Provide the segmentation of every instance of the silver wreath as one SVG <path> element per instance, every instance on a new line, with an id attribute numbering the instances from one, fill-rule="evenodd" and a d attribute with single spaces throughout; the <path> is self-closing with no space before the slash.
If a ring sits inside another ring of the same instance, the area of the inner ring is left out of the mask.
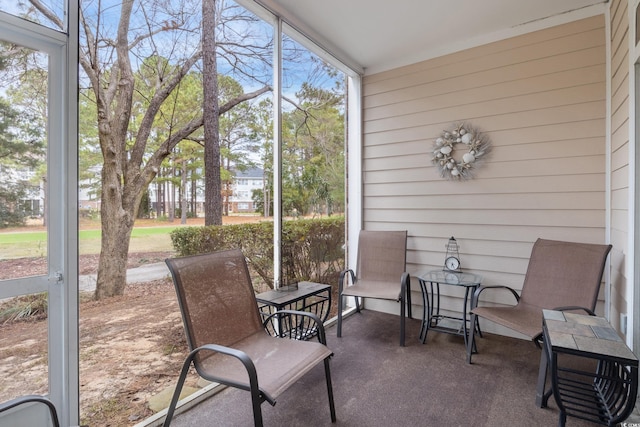
<path id="1" fill-rule="evenodd" d="M 490 142 L 483 134 L 472 127 L 464 124 L 460 124 L 455 126 L 453 130 L 446 130 L 433 142 L 433 155 L 432 162 L 439 170 L 441 176 L 446 179 L 451 180 L 463 180 L 473 178 L 473 171 L 484 159 L 490 150 Z M 458 161 L 453 157 L 457 143 L 465 146 L 466 151 Z"/>

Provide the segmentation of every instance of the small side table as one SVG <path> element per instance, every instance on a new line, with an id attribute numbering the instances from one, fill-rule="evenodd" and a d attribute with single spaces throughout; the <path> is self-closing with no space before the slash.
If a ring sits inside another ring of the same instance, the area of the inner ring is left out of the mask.
<path id="1" fill-rule="evenodd" d="M 632 411 L 636 401 L 638 385 L 638 359 L 622 340 L 607 320 L 601 317 L 591 316 L 551 310 L 543 310 L 543 351 L 541 357 L 536 399 L 536 404 L 541 407 L 546 407 L 549 396 L 553 394 L 560 411 L 559 426 L 565 425 L 567 415 L 605 425 L 614 426 L 626 419 Z M 595 361 L 592 370 L 578 367 L 576 363 L 559 363 L 558 359 L 563 353 Z M 547 372 L 551 373 L 551 392 L 544 393 Z"/>
<path id="2" fill-rule="evenodd" d="M 324 323 L 328 317 L 331 305 L 331 286 L 329 285 L 303 281 L 298 283 L 297 288 L 288 286 L 275 290 L 271 290 L 256 295 L 259 309 L 264 319 L 277 311 L 285 309 L 311 312 L 320 318 L 320 320 Z M 317 332 L 314 326 L 306 319 L 300 318 L 294 327 L 296 331 L 295 335 L 302 339 L 308 339 L 314 336 Z M 291 333 L 291 330 L 282 331 L 282 323 L 277 315 L 271 318 L 272 323 L 270 328 L 274 335 L 282 335 Z"/>
<path id="3" fill-rule="evenodd" d="M 482 276 L 473 273 L 453 272 L 441 270 L 432 270 L 421 273 L 417 275 L 420 285 L 422 293 L 424 309 L 420 335 L 420 339 L 424 345 L 429 330 L 464 336 L 465 348 L 466 348 L 470 333 L 480 332 L 478 325 L 469 325 L 470 320 L 468 312 L 475 307 L 471 306 L 473 302 L 471 297 L 482 281 Z M 462 310 L 462 317 L 453 317 L 440 314 L 440 285 L 456 286 L 463 287 L 465 291 Z M 459 324 L 457 328 L 449 326 L 443 324 L 445 320 L 452 320 Z"/>

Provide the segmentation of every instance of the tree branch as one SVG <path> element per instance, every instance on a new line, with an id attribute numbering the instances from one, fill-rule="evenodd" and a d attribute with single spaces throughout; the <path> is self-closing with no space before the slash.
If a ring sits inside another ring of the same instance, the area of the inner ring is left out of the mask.
<path id="1" fill-rule="evenodd" d="M 59 19 L 60 18 L 47 7 L 40 2 L 40 0 L 29 0 L 32 5 L 41 13 L 56 25 L 61 31 L 66 31 L 63 21 Z"/>
<path id="2" fill-rule="evenodd" d="M 237 105 L 241 103 L 250 99 L 255 98 L 273 89 L 269 86 L 264 86 L 264 87 L 256 91 L 244 94 L 237 97 L 229 101 L 220 107 L 219 115 L 220 115 L 228 111 Z"/>
<path id="3" fill-rule="evenodd" d="M 155 92 L 144 115 L 133 147 L 131 151 L 131 156 L 130 160 L 131 164 L 140 167 L 144 156 L 146 146 L 155 118 L 163 103 L 177 86 L 192 67 L 201 57 L 201 51 L 199 48 L 170 78 L 164 81 L 162 86 Z"/>

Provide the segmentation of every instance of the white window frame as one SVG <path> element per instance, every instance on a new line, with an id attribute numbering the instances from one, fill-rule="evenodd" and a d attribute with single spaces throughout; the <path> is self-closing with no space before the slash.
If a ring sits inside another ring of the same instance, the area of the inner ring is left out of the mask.
<path id="1" fill-rule="evenodd" d="M 48 346 L 49 397 L 56 406 L 61 425 L 79 425 L 78 305 L 77 184 L 77 81 L 78 0 L 67 0 L 69 30 L 66 34 L 30 22 L 0 11 L 0 38 L 47 54 L 49 59 L 48 70 L 48 94 L 47 143 L 48 228 L 48 270 L 47 275 L 18 279 L 0 289 L 0 298 L 47 291 L 49 296 L 48 331 Z"/>

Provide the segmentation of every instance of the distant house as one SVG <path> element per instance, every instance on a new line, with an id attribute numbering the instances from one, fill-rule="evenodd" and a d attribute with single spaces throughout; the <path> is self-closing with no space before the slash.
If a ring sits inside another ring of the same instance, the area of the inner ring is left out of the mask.
<path id="1" fill-rule="evenodd" d="M 256 211 L 255 205 L 252 199 L 254 189 L 263 189 L 264 183 L 263 169 L 255 168 L 244 171 L 234 171 L 235 174 L 232 180 L 229 198 L 226 202 L 228 205 L 228 213 L 252 213 Z M 168 194 L 172 190 L 170 181 L 164 180 L 159 187 L 156 181 L 149 186 L 150 208 L 153 212 L 157 211 L 158 204 L 161 206 L 170 206 L 169 200 L 163 200 L 162 194 Z M 91 182 L 87 180 L 80 183 L 79 200 L 79 205 L 81 209 L 99 209 L 100 205 L 100 198 L 96 199 L 94 194 L 87 189 L 91 187 Z M 198 189 L 194 192 L 196 200 L 193 204 L 199 217 L 203 215 L 204 195 L 203 190 L 204 182 L 197 184 Z M 176 194 L 176 203 L 180 203 Z M 159 188 L 162 189 L 159 197 Z M 95 174 L 99 178 L 99 172 Z"/>
<path id="2" fill-rule="evenodd" d="M 100 210 L 101 201 L 99 194 L 101 171 L 101 167 L 97 166 L 93 166 L 89 168 L 90 175 L 89 173 L 90 178 L 84 179 L 79 182 L 78 197 L 79 208 L 81 211 L 81 215 L 92 210 Z"/>
<path id="3" fill-rule="evenodd" d="M 229 199 L 229 213 L 251 213 L 256 211 L 253 199 L 252 200 L 253 190 L 257 189 L 262 190 L 264 186 L 264 171 L 258 168 L 255 168 L 244 171 L 236 171 L 232 184 L 232 193 Z"/>
<path id="4" fill-rule="evenodd" d="M 19 202 L 15 205 L 6 207 L 10 211 L 20 211 L 26 216 L 37 217 L 41 217 L 44 213 L 45 192 L 43 182 L 36 179 L 37 171 L 34 169 L 26 167 L 9 167 L 0 165 L 0 180 L 3 184 L 5 191 L 21 191 L 21 196 Z"/>

